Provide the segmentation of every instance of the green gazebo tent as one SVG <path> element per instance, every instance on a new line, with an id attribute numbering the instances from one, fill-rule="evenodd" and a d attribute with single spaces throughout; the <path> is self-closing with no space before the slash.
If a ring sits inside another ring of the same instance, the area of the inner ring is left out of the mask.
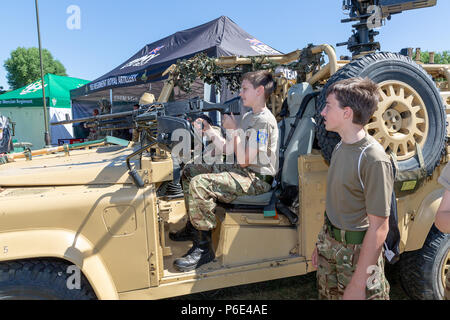
<path id="1" fill-rule="evenodd" d="M 31 84 L 22 88 L 0 95 L 0 114 L 9 117 L 15 124 L 15 134 L 14 138 L 23 142 L 31 142 L 34 150 L 44 147 L 44 121 L 43 110 L 42 87 L 42 81 L 39 80 Z M 65 120 L 66 116 L 71 119 L 71 111 L 70 90 L 78 88 L 91 81 L 76 78 L 46 74 L 44 77 L 47 111 L 48 109 L 49 122 L 53 122 Z M 50 126 L 50 132 L 53 145 L 58 144 L 58 139 L 68 139 L 73 138 L 73 132 L 72 125 L 62 125 L 58 126 Z"/>

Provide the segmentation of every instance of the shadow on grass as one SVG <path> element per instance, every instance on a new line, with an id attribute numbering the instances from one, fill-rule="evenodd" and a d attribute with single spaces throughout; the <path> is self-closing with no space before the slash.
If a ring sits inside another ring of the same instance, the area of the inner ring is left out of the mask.
<path id="1" fill-rule="evenodd" d="M 226 288 L 178 297 L 172 299 L 179 300 L 271 300 L 317 300 L 316 272 L 305 275 L 282 279 L 263 282 Z M 386 265 L 386 276 L 391 287 L 390 294 L 390 300 L 410 300 L 401 287 L 397 266 Z"/>

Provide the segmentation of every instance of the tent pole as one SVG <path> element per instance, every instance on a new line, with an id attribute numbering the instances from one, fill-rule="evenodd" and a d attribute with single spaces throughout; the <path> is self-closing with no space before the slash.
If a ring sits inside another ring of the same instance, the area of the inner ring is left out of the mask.
<path id="1" fill-rule="evenodd" d="M 110 111 L 111 115 L 113 112 L 113 92 L 111 88 L 110 90 L 110 102 L 111 106 Z M 110 136 L 113 136 L 113 133 L 111 129 L 110 134 Z"/>
<path id="2" fill-rule="evenodd" d="M 44 76 L 43 65 L 42 50 L 41 46 L 40 27 L 39 21 L 38 4 L 38 0 L 35 0 L 36 16 L 37 23 L 38 41 L 39 45 L 40 65 L 41 79 L 43 96 L 44 126 L 44 136 L 45 146 L 47 147 L 51 146 L 51 142 L 49 130 L 48 115 L 46 103 L 45 92 L 45 87 Z"/>

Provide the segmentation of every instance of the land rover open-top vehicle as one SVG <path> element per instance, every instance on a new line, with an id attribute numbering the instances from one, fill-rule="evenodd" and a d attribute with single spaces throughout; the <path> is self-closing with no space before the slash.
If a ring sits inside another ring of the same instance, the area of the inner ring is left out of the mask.
<path id="1" fill-rule="evenodd" d="M 279 182 L 270 192 L 254 197 L 239 197 L 230 204 L 219 204 L 216 214 L 219 226 L 212 232 L 216 260 L 193 271 L 179 272 L 173 268 L 173 260 L 188 251 L 191 242 L 172 242 L 167 233 L 183 227 L 188 219 L 179 182 L 180 165 L 171 155 L 173 128 L 190 128 L 189 115 L 206 109 L 187 110 L 185 115 L 174 117 L 166 115 L 170 93 L 176 85 L 182 85 L 184 75 L 177 65 L 168 70 L 169 77 L 157 101 L 121 117 L 133 117 L 134 129 L 140 132 L 140 142 L 125 142 L 111 137 L 83 144 L 5 155 L 0 166 L 0 298 L 115 299 L 158 299 L 226 287 L 300 275 L 315 271 L 310 260 L 324 216 L 328 162 L 339 137 L 326 131 L 320 113 L 325 103 L 325 88 L 338 80 L 358 76 L 370 78 L 380 85 L 380 103 L 366 130 L 375 137 L 394 159 L 399 175 L 396 182 L 400 257 L 399 261 L 402 284 L 412 299 L 442 299 L 445 277 L 450 265 L 450 237 L 437 230 L 433 223 L 443 192 L 437 180 L 448 159 L 448 138 L 447 113 L 450 103 L 450 69 L 449 65 L 421 64 L 400 53 L 377 52 L 379 45 L 373 39 L 376 33 L 369 25 L 374 14 L 379 14 L 382 20 L 403 10 L 435 5 L 437 1 L 348 1 L 343 3 L 350 13 L 349 21 L 356 21 L 355 31 L 347 44 L 354 57 L 348 60 L 338 60 L 333 48 L 328 45 L 309 46 L 286 55 L 253 57 L 230 57 L 206 60 L 234 76 L 252 68 L 271 68 L 276 74 L 277 88 L 268 105 L 277 117 L 281 133 Z M 297 79 L 291 82 L 275 70 L 278 65 L 297 71 Z M 275 200 L 276 216 L 265 215 L 263 210 Z M 189 109 L 205 105 L 189 100 L 186 105 Z M 92 120 L 101 124 L 106 117 L 98 116 Z"/>

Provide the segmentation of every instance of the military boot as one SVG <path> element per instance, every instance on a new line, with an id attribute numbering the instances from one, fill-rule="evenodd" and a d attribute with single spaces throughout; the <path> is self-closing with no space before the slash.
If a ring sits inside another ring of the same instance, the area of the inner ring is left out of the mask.
<path id="1" fill-rule="evenodd" d="M 175 260 L 174 263 L 175 268 L 180 271 L 190 271 L 195 269 L 199 267 L 204 264 L 208 263 L 214 260 L 215 256 L 212 246 L 211 237 L 211 231 L 199 231 L 194 228 L 196 231 L 196 236 L 193 242 L 192 248 L 182 257 Z"/>
<path id="2" fill-rule="evenodd" d="M 169 234 L 169 238 L 174 241 L 193 241 L 195 237 L 196 231 L 196 230 L 191 223 L 190 220 L 188 220 L 185 227 L 182 229 L 176 232 L 170 232 Z"/>

